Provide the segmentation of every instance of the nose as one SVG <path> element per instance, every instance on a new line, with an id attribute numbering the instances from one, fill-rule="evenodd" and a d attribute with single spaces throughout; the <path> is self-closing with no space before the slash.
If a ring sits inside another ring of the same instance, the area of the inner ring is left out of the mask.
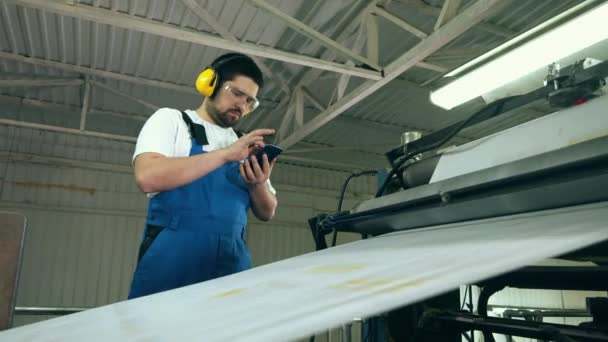
<path id="1" fill-rule="evenodd" d="M 236 100 L 237 106 L 241 111 L 243 113 L 245 113 L 247 111 L 248 107 L 246 99 L 240 98 Z"/>

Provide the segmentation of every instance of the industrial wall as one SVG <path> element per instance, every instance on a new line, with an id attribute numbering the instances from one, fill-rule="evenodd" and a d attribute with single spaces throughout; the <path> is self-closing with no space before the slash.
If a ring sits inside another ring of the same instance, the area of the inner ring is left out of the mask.
<path id="1" fill-rule="evenodd" d="M 125 299 L 135 264 L 137 250 L 143 230 L 147 198 L 135 187 L 130 163 L 134 147 L 133 143 L 62 133 L 0 125 L 0 210 L 20 212 L 27 217 L 28 222 L 17 302 L 18 307 L 93 307 Z M 251 218 L 247 237 L 255 266 L 313 251 L 314 246 L 307 219 L 319 213 L 336 210 L 339 191 L 348 173 L 277 163 L 271 179 L 280 202 L 274 221 L 266 223 Z M 371 197 L 376 185 L 374 178 L 359 178 L 351 181 L 344 208 Z M 49 317 L 17 315 L 14 324 L 20 325 Z M 353 235 L 339 234 L 339 244 L 359 237 Z"/>

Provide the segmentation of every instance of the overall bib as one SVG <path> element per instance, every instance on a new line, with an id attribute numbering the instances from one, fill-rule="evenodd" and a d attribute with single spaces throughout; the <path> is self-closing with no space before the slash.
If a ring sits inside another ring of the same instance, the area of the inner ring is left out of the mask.
<path id="1" fill-rule="evenodd" d="M 247 211 L 250 205 L 249 193 L 246 188 L 230 179 L 236 178 L 229 172 L 235 172 L 239 162 L 233 162 L 224 165 L 203 177 L 191 183 L 172 190 L 159 193 L 150 199 L 144 236 L 140 250 L 139 260 L 134 274 L 128 298 L 130 299 L 193 284 L 242 271 L 251 268 L 251 257 L 244 240 L 247 218 Z M 192 138 L 191 156 L 207 152 L 202 149 L 207 142 L 203 126 L 194 124 L 186 114 L 182 113 L 184 120 L 188 123 Z"/>

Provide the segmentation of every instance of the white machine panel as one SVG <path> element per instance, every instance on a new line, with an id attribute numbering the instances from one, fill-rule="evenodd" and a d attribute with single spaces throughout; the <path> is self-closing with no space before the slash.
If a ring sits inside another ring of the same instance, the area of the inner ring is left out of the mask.
<path id="1" fill-rule="evenodd" d="M 459 146 L 444 153 L 439 161 L 430 181 L 432 183 L 465 174 L 522 159 L 568 146 L 608 135 L 608 96 L 603 96 L 583 104 L 557 112 L 475 141 Z"/>

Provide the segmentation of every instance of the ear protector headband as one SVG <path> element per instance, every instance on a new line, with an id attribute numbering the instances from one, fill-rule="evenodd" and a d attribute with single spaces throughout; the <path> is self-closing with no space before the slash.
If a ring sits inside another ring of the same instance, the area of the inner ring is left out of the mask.
<path id="1" fill-rule="evenodd" d="M 201 94 L 206 97 L 213 97 L 216 91 L 218 84 L 222 82 L 220 79 L 221 75 L 220 71 L 222 66 L 223 65 L 231 61 L 238 59 L 245 59 L 249 60 L 249 57 L 239 54 L 235 54 L 220 60 L 214 63 L 203 70 L 198 76 L 195 83 L 197 91 Z"/>

